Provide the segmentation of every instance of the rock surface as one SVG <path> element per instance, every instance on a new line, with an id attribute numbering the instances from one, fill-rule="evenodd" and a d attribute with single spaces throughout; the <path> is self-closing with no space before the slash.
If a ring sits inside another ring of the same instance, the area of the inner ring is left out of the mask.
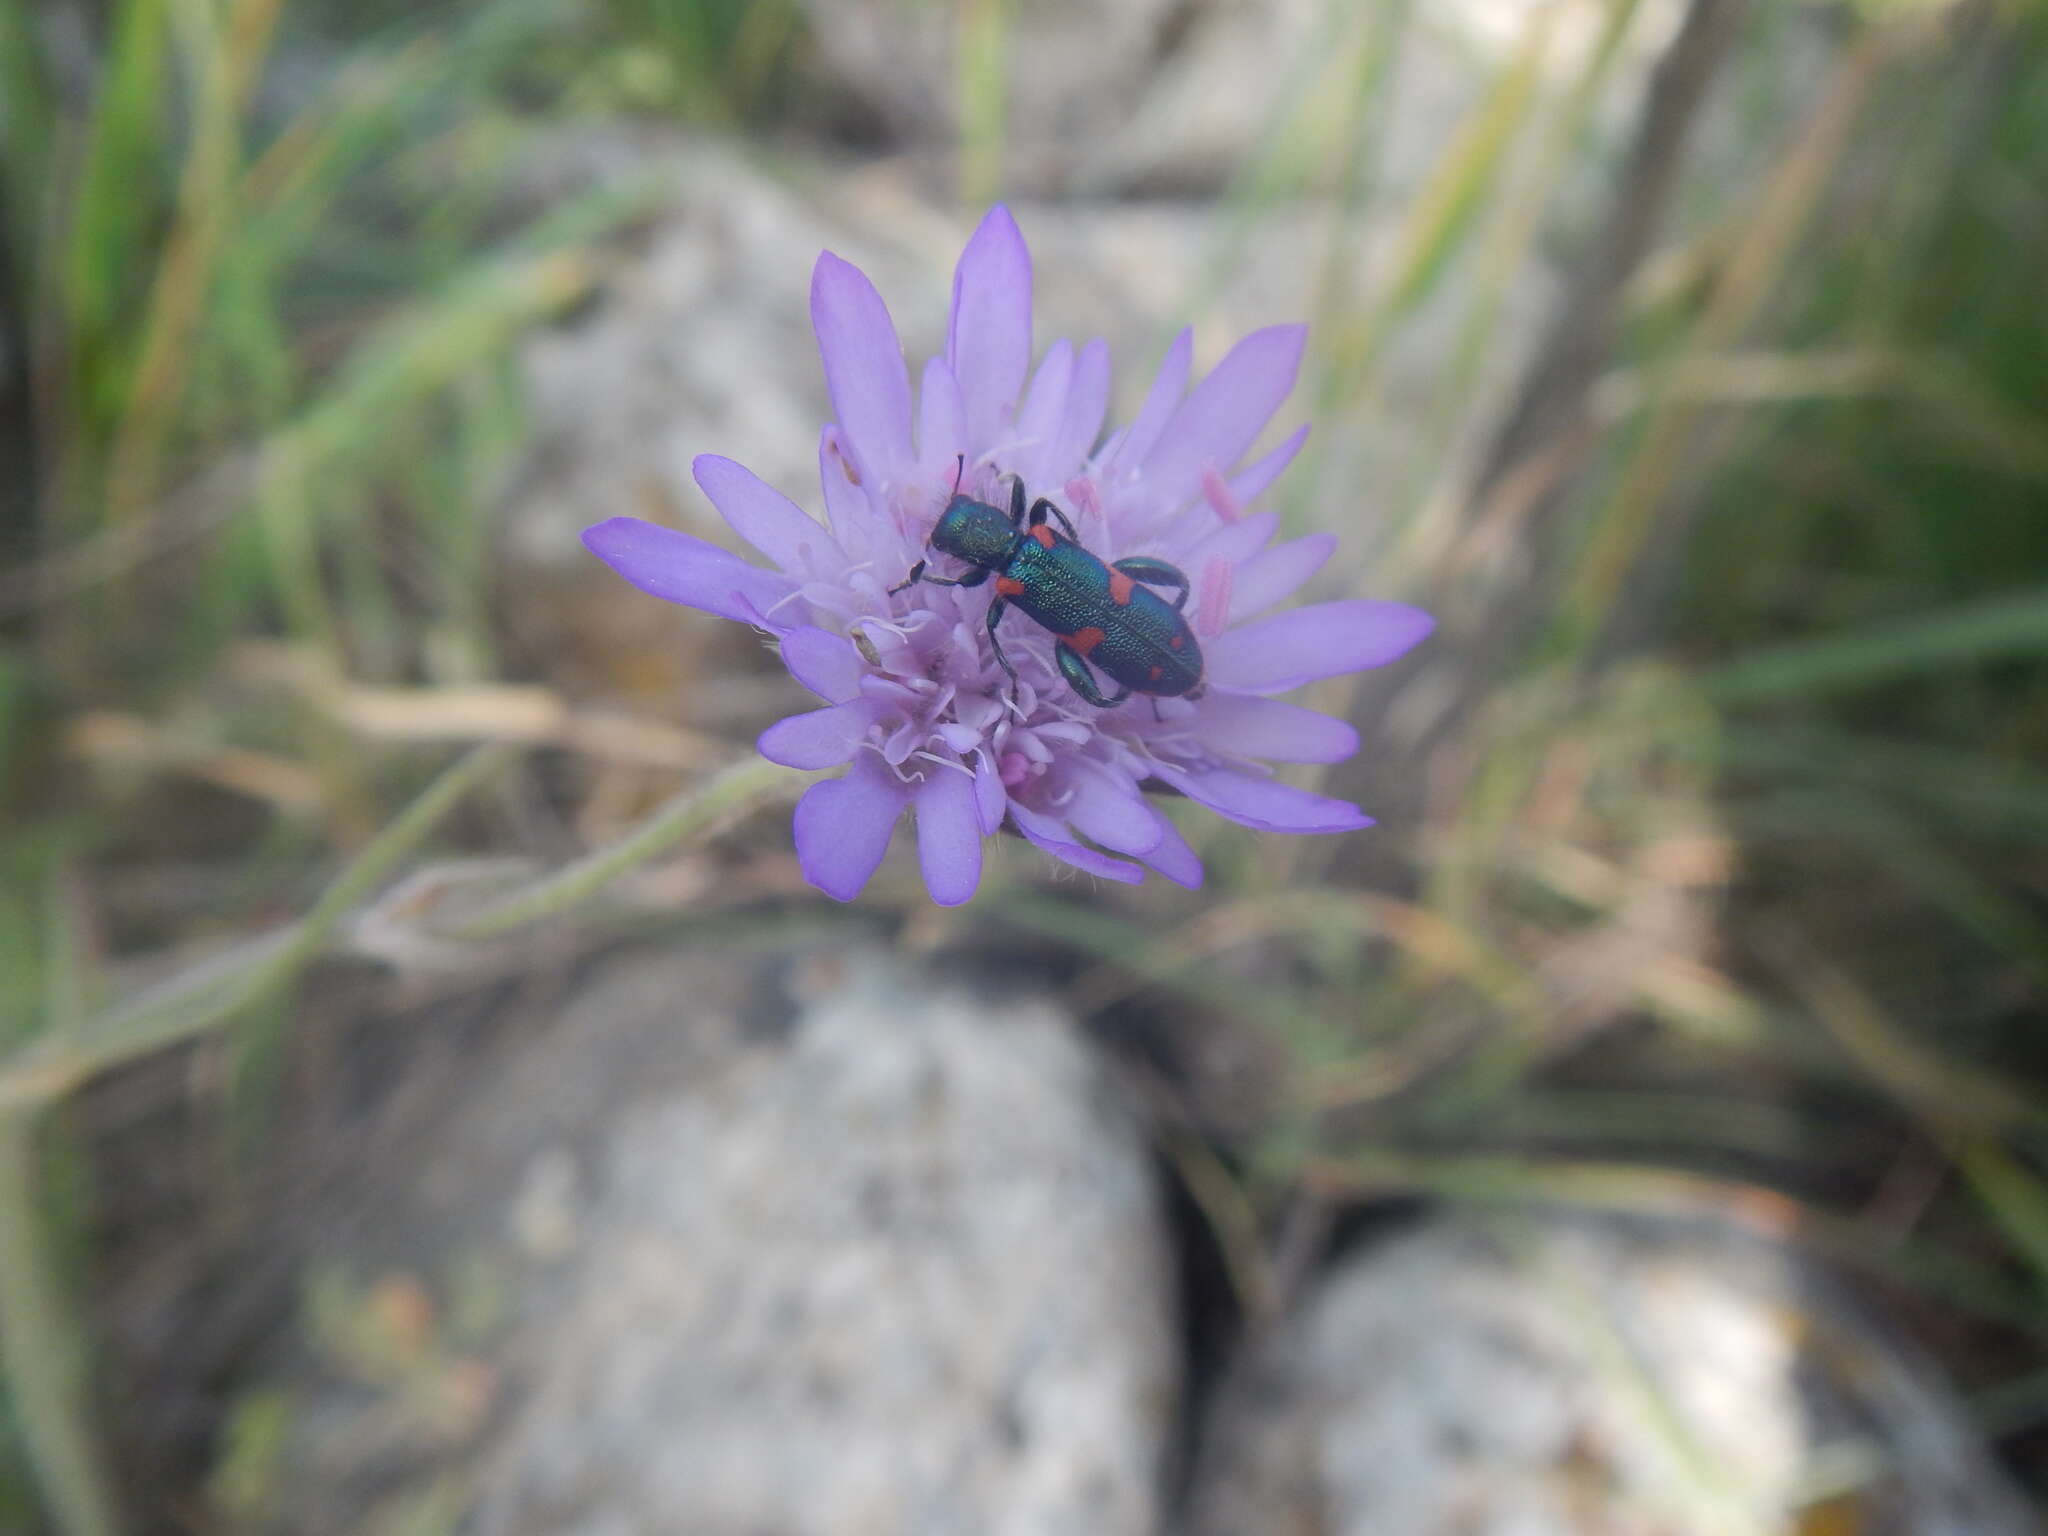
<path id="1" fill-rule="evenodd" d="M 1299 1315 L 1251 1353 L 1220 1394 L 1208 1423 L 1190 1507 L 1195 1536 L 1449 1536 L 1725 1536 L 1798 1530 L 1855 1531 L 1861 1536 L 2024 1536 L 2036 1527 L 1970 1434 L 1958 1406 L 1915 1360 L 1858 1322 L 1852 1309 L 1772 1249 L 1717 1228 L 1536 1216 L 1490 1222 L 1446 1218 L 1352 1258 L 1329 1277 Z"/>
<path id="2" fill-rule="evenodd" d="M 1227 189 L 1286 137 L 1289 118 L 1343 120 L 1363 82 L 1394 83 L 1388 111 L 1369 104 L 1384 126 L 1376 159 L 1389 191 L 1406 189 L 1447 144 L 1490 80 L 1526 49 L 1534 55 L 1538 78 L 1562 94 L 1572 87 L 1613 9 L 1610 0 L 1567 0 L 1538 7 L 1521 0 L 1436 0 L 1428 6 L 1331 5 L 1327 0 L 1126 0 L 1107 6 L 1076 0 L 1029 0 L 980 10 L 1001 18 L 1001 114 L 1005 171 L 1010 182 L 1044 195 L 1215 194 Z M 924 0 L 804 0 L 811 31 L 834 87 L 850 90 L 909 148 L 951 150 L 972 105 L 978 117 L 991 104 L 964 100 L 967 90 L 985 90 L 967 30 Z M 1674 28 L 1682 0 L 1648 0 L 1620 44 L 1620 74 L 1637 78 Z M 1367 68 L 1370 57 L 1392 44 L 1396 64 L 1382 75 Z"/>
<path id="3" fill-rule="evenodd" d="M 361 1243 L 316 1265 L 308 1327 L 314 1356 L 293 1388 L 292 1472 L 279 1483 L 287 1530 L 453 1528 L 510 1536 L 568 1533 L 1150 1532 L 1158 1528 L 1162 1461 L 1179 1395 L 1174 1283 L 1153 1174 L 1139 1127 L 1065 1017 L 1032 1000 L 995 1003 L 925 982 L 871 955 L 822 955 L 798 966 L 799 1006 L 786 1024 L 774 1004 L 721 1004 L 715 956 L 636 955 L 611 962 L 548 1032 L 486 1078 Z"/>
<path id="4" fill-rule="evenodd" d="M 434 1082 L 402 1134 L 358 1137 L 359 1154 L 296 1214 L 300 1306 L 260 1372 L 240 1371 L 210 1490 L 226 1528 L 299 1533 L 634 1536 L 638 1533 L 1058 1533 L 1062 1536 L 1762 1536 L 2023 1536 L 2035 1528 L 1937 1376 L 1784 1251 L 1721 1227 L 1557 1215 L 1439 1216 L 1357 1251 L 1311 1285 L 1296 1314 L 1247 1344 L 1198 1412 L 1183 1496 L 1166 1491 L 1184 1423 L 1182 1281 L 1144 1133 L 1102 1061 L 1049 1005 L 938 986 L 897 960 L 824 946 L 756 966 L 703 946 L 619 954 L 579 974 L 566 1005 L 533 998 L 499 1020 L 457 1089 Z"/>

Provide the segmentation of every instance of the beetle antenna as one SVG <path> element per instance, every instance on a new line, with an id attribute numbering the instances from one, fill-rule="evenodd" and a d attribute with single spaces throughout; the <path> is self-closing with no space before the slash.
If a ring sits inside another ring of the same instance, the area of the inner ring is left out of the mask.
<path id="1" fill-rule="evenodd" d="M 964 475 L 964 453 L 956 454 L 956 478 L 952 489 L 954 495 L 958 495 L 961 482 Z"/>

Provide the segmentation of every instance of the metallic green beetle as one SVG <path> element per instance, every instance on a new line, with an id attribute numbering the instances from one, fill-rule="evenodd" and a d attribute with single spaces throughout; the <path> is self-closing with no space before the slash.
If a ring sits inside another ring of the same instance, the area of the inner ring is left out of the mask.
<path id="1" fill-rule="evenodd" d="M 1121 705 L 1133 692 L 1152 696 L 1200 698 L 1204 691 L 1204 665 L 1200 648 L 1183 612 L 1191 585 L 1182 570 L 1155 557 L 1131 557 L 1107 564 L 1082 546 L 1069 519 L 1043 496 L 1028 506 L 1022 478 L 1013 478 L 1009 514 L 957 490 L 930 535 L 930 548 L 958 558 L 974 568 L 966 577 L 950 579 L 926 575 L 927 562 L 920 559 L 894 593 L 920 581 L 973 588 L 994 577 L 997 593 L 985 620 L 995 655 L 1015 684 L 1018 675 L 999 643 L 998 626 L 1011 605 L 1059 637 L 1054 651 L 1061 674 L 1084 700 L 1102 709 Z M 1122 686 L 1114 696 L 1104 696 L 1090 664 Z M 1149 589 L 1154 585 L 1173 591 L 1171 603 Z"/>

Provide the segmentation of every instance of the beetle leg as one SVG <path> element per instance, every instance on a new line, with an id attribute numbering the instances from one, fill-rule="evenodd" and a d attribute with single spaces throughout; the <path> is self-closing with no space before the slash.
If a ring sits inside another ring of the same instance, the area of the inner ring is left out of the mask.
<path id="1" fill-rule="evenodd" d="M 1165 561 L 1150 557 L 1131 557 L 1114 562 L 1114 569 L 1134 579 L 1148 584 L 1173 588 L 1177 593 L 1173 605 L 1177 612 L 1183 609 L 1190 592 L 1190 580 L 1179 568 Z"/>
<path id="2" fill-rule="evenodd" d="M 973 588 L 985 583 L 990 573 L 987 568 L 977 568 L 967 576 L 960 578 L 944 578 L 926 574 L 927 561 L 919 561 L 914 565 L 910 574 L 905 581 L 886 590 L 891 594 L 898 593 L 921 581 L 932 585 Z"/>
<path id="3" fill-rule="evenodd" d="M 1013 475 L 1009 514 L 1009 521 L 1012 526 L 1021 529 L 1024 525 L 1026 514 L 1025 508 L 1026 494 L 1022 477 Z"/>
<path id="4" fill-rule="evenodd" d="M 1087 702 L 1099 708 L 1110 708 L 1122 705 L 1132 691 L 1127 686 L 1113 698 L 1103 695 L 1087 663 L 1080 654 L 1062 640 L 1055 647 L 1057 664 L 1062 674 L 1077 693 Z"/>
<path id="5" fill-rule="evenodd" d="M 986 627 L 991 647 L 996 659 L 1009 676 L 1014 689 L 1020 685 L 1016 670 L 1002 648 L 998 634 L 998 626 L 1007 609 L 1008 604 L 1006 599 L 998 597 L 989 606 L 986 619 Z"/>
<path id="6" fill-rule="evenodd" d="M 1029 521 L 1031 527 L 1043 526 L 1049 516 L 1057 521 L 1068 538 L 1077 544 L 1079 540 L 1074 526 L 1061 509 L 1048 499 L 1040 497 L 1031 507 Z"/>

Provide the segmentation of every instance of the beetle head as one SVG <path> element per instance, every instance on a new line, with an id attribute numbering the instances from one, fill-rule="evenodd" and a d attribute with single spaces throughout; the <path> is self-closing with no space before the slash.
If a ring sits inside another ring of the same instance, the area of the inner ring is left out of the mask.
<path id="1" fill-rule="evenodd" d="M 1006 562 L 1018 533 L 1003 512 L 993 506 L 956 492 L 934 528 L 929 541 L 933 548 L 984 569 L 993 569 Z"/>

